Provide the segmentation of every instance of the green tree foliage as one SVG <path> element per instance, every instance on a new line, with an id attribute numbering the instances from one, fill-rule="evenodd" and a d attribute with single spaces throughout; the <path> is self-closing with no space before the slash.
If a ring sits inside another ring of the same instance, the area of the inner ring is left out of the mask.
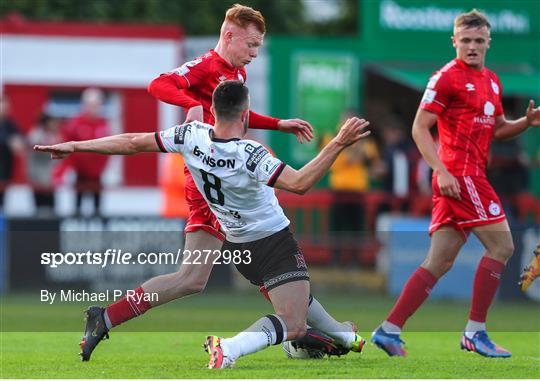
<path id="1" fill-rule="evenodd" d="M 303 35 L 308 34 L 331 35 L 356 34 L 358 0 L 344 0 L 346 10 L 339 19 L 324 23 L 306 22 L 304 15 L 304 3 L 299 0 L 140 0 L 0 0 L 0 18 L 15 11 L 30 20 L 65 21 L 120 22 L 162 24 L 174 24 L 182 26 L 188 35 L 208 35 L 217 33 L 217 29 L 222 22 L 225 11 L 236 2 L 253 7 L 261 11 L 267 20 L 269 34 L 284 34 Z"/>

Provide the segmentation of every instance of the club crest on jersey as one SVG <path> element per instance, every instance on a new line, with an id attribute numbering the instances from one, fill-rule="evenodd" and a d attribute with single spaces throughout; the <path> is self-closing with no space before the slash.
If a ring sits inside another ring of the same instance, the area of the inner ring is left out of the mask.
<path id="1" fill-rule="evenodd" d="M 495 111 L 495 107 L 491 102 L 487 101 L 486 102 L 484 106 L 484 114 L 488 116 L 493 116 Z"/>
<path id="2" fill-rule="evenodd" d="M 464 86 L 467 88 L 467 91 L 475 91 L 475 87 L 474 84 L 470 83 L 468 83 Z"/>
<path id="3" fill-rule="evenodd" d="M 498 85 L 495 81 L 491 80 L 491 85 L 493 92 L 497 95 L 499 95 L 500 90 Z"/>
<path id="4" fill-rule="evenodd" d="M 304 258 L 303 254 L 300 252 L 296 254 L 295 253 L 295 257 L 297 262 L 297 268 L 307 268 L 307 265 Z"/>
<path id="5" fill-rule="evenodd" d="M 174 139 L 174 143 L 177 144 L 184 144 L 185 136 L 186 132 L 191 131 L 191 124 L 187 124 L 185 125 L 176 126 L 175 130 Z"/>
<path id="6" fill-rule="evenodd" d="M 499 205 L 493 201 L 492 200 L 488 208 L 489 211 L 492 216 L 497 216 L 501 214 L 501 209 Z"/>

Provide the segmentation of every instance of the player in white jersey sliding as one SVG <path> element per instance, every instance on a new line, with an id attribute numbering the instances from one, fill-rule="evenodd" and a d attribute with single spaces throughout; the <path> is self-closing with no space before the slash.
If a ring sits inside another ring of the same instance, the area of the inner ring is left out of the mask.
<path id="1" fill-rule="evenodd" d="M 235 264 L 239 271 L 254 284 L 266 287 L 275 312 L 260 319 L 244 331 L 231 338 L 207 337 L 205 347 L 210 356 L 209 368 L 225 368 L 233 365 L 237 358 L 288 340 L 300 339 L 306 335 L 307 323 L 333 336 L 351 350 L 360 352 L 365 342 L 349 326 L 332 330 L 325 327 L 326 321 L 306 320 L 310 299 L 309 275 L 304 257 L 288 227 L 289 223 L 270 186 L 301 194 L 307 191 L 322 178 L 343 149 L 369 134 L 361 131 L 370 124 L 363 119 L 353 118 L 347 120 L 336 137 L 309 163 L 297 171 L 275 158 L 259 143 L 249 140 L 241 140 L 247 130 L 249 110 L 248 88 L 241 81 L 224 81 L 214 90 L 212 110 L 216 118 L 215 127 L 199 122 L 190 122 L 156 134 L 144 133 L 125 134 L 83 142 L 69 142 L 51 146 L 34 146 L 35 150 L 51 153 L 52 158 L 63 158 L 74 152 L 91 152 L 105 154 L 132 154 L 140 152 L 177 152 L 182 154 L 199 190 L 224 229 L 226 236 L 221 252 L 241 253 Z"/>

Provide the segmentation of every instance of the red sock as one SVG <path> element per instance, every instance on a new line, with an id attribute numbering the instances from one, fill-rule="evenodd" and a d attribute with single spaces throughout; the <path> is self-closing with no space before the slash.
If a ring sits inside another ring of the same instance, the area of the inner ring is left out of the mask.
<path id="1" fill-rule="evenodd" d="M 386 320 L 391 323 L 401 328 L 402 328 L 407 320 L 422 304 L 427 298 L 432 288 L 437 283 L 437 278 L 427 270 L 419 266 L 415 272 L 414 272 L 405 285 L 400 296 L 391 311 Z"/>
<path id="2" fill-rule="evenodd" d="M 124 297 L 107 307 L 106 312 L 113 327 L 116 326 L 137 316 L 141 315 L 151 308 L 151 305 L 149 301 L 144 300 L 145 294 L 141 286 L 136 289 L 128 291 Z"/>
<path id="3" fill-rule="evenodd" d="M 493 300 L 500 282 L 501 273 L 504 270 L 505 264 L 494 259 L 483 256 L 479 264 L 475 275 L 473 287 L 473 294 L 469 319 L 478 322 L 485 322 L 488 310 Z"/>

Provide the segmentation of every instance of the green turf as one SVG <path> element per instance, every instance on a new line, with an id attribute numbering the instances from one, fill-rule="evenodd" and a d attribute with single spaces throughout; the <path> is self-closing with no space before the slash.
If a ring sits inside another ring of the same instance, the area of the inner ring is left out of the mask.
<path id="1" fill-rule="evenodd" d="M 287 360 L 280 347 L 274 347 L 238 360 L 235 369 L 220 371 L 204 369 L 208 358 L 201 346 L 206 334 L 223 334 L 246 326 L 263 314 L 270 313 L 270 306 L 256 294 L 232 294 L 202 295 L 156 309 L 112 332 L 111 339 L 99 345 L 90 363 L 81 363 L 77 355 L 82 328 L 81 310 L 84 304 L 60 304 L 50 306 L 36 302 L 36 297 L 9 297 L 2 300 L 0 350 L 0 378 L 540 378 L 540 356 L 539 309 L 537 304 L 525 303 L 496 303 L 490 314 L 491 337 L 514 353 L 511 359 L 489 359 L 459 350 L 460 331 L 466 318 L 467 303 L 429 302 L 412 318 L 404 335 L 409 353 L 408 358 L 389 358 L 378 349 L 368 344 L 361 355 L 352 354 L 339 358 L 319 360 Z M 358 321 L 362 335 L 368 336 L 369 332 L 386 313 L 392 302 L 390 298 L 348 294 L 319 294 L 318 297 L 337 318 Z"/>

